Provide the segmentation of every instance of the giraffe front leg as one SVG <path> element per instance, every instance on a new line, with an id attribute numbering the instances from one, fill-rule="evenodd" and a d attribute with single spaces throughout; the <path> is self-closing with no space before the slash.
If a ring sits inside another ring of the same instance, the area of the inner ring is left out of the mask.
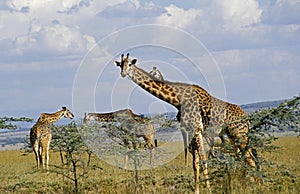
<path id="1" fill-rule="evenodd" d="M 49 169 L 49 156 L 50 144 L 52 137 L 51 133 L 49 136 L 49 138 L 47 143 L 46 152 L 46 168 L 48 172 Z"/>
<path id="2" fill-rule="evenodd" d="M 49 168 L 49 150 L 47 147 L 45 157 L 46 169 L 48 172 Z"/>
<path id="3" fill-rule="evenodd" d="M 183 138 L 184 144 L 184 148 L 185 156 L 184 154 L 185 160 L 185 165 L 188 165 L 188 146 L 189 138 L 188 140 L 189 136 L 187 135 L 189 135 L 185 129 L 181 129 L 181 131 Z"/>

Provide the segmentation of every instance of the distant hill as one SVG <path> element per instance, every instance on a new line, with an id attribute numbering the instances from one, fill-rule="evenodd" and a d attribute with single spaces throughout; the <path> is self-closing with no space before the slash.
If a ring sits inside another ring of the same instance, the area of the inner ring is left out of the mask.
<path id="1" fill-rule="evenodd" d="M 287 100 L 275 100 L 277 101 L 272 101 L 260 102 L 247 104 L 241 105 L 241 109 L 242 108 L 248 113 L 261 109 L 269 108 L 273 108 L 276 107 L 283 102 Z"/>

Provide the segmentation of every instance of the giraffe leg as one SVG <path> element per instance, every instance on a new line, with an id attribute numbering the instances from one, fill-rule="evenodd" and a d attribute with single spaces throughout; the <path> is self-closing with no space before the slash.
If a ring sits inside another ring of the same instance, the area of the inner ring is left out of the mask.
<path id="1" fill-rule="evenodd" d="M 154 163 L 153 158 L 153 154 L 154 148 L 150 148 L 150 165 L 152 165 L 153 167 Z"/>
<path id="2" fill-rule="evenodd" d="M 185 160 L 185 165 L 188 165 L 188 135 L 187 131 L 184 130 L 186 129 L 181 129 L 182 134 L 184 143 L 184 152 L 185 156 L 184 154 Z"/>
<path id="3" fill-rule="evenodd" d="M 214 148 L 215 146 L 215 142 L 214 138 L 210 137 L 206 135 L 207 136 L 204 136 L 205 139 L 209 147 L 208 158 L 215 158 Z"/>
<path id="4" fill-rule="evenodd" d="M 128 157 L 128 153 L 126 153 L 124 159 L 124 169 L 127 169 L 128 159 L 129 155 Z"/>
<path id="5" fill-rule="evenodd" d="M 49 169 L 49 156 L 50 144 L 52 137 L 50 133 L 49 138 L 47 143 L 46 152 L 46 168 L 48 172 Z"/>
<path id="6" fill-rule="evenodd" d="M 41 157 L 42 169 L 45 169 L 45 161 L 46 151 L 45 147 L 42 146 L 41 149 Z"/>
<path id="7" fill-rule="evenodd" d="M 195 147 L 192 145 L 192 150 L 193 162 L 194 177 L 195 183 L 195 194 L 199 194 L 199 174 L 200 170 L 199 163 L 199 154 L 197 150 L 193 148 Z M 191 142 L 191 144 L 195 143 L 193 142 Z"/>
<path id="8" fill-rule="evenodd" d="M 39 158 L 39 165 L 41 169 L 42 163 L 42 148 L 39 144 L 38 154 Z"/>
<path id="9" fill-rule="evenodd" d="M 36 162 L 37 168 L 38 170 L 40 167 L 40 160 L 39 151 L 39 147 L 38 143 L 34 143 L 33 150 L 33 151 L 35 155 Z"/>
<path id="10" fill-rule="evenodd" d="M 209 190 L 210 192 L 210 183 L 208 173 L 207 159 L 206 156 L 203 141 L 203 137 L 201 133 L 197 134 L 196 133 L 194 137 L 192 140 L 190 150 L 193 156 L 193 166 L 195 182 L 195 193 L 198 194 L 199 192 L 199 185 L 200 167 L 200 159 L 201 161 L 202 167 L 204 179 L 205 179 L 206 186 Z"/>
<path id="11" fill-rule="evenodd" d="M 259 163 L 257 154 L 255 149 L 251 148 L 252 147 L 247 146 L 249 140 L 248 139 L 247 134 L 242 131 L 243 132 L 239 134 L 237 133 L 234 134 L 235 140 L 236 141 L 238 141 L 238 143 L 236 143 L 237 150 L 243 151 L 242 152 L 245 159 L 245 163 L 254 168 L 258 171 L 260 170 L 259 167 Z M 254 176 L 254 179 L 260 186 L 263 182 L 264 181 L 260 178 L 256 176 Z"/>
<path id="12" fill-rule="evenodd" d="M 40 148 L 40 157 L 41 157 L 40 159 L 43 171 L 45 169 L 46 169 L 47 152 L 48 144 L 47 142 L 46 145 L 44 140 L 46 140 L 44 139 L 43 139 L 43 141 L 39 144 L 41 145 Z"/>
<path id="13" fill-rule="evenodd" d="M 208 170 L 207 159 L 204 147 L 203 137 L 201 133 L 200 134 L 196 136 L 196 139 L 198 151 L 202 165 L 203 175 L 205 180 L 206 186 L 210 191 L 210 183 L 208 174 Z"/>

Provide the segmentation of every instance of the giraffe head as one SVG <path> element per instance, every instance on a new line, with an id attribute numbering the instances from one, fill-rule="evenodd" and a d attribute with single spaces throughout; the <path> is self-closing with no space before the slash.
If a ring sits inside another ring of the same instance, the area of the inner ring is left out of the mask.
<path id="1" fill-rule="evenodd" d="M 61 116 L 59 117 L 64 118 L 62 117 L 67 118 L 73 119 L 74 117 L 73 113 L 65 107 L 62 107 L 61 114 Z"/>
<path id="2" fill-rule="evenodd" d="M 121 61 L 119 62 L 120 61 L 115 61 L 115 64 L 121 68 L 121 75 L 122 77 L 126 77 L 126 75 L 130 74 L 130 73 L 132 69 L 132 65 L 136 64 L 137 60 L 138 59 L 133 59 L 131 60 L 129 56 L 129 54 L 128 52 L 126 58 L 124 58 L 124 54 L 121 55 Z"/>

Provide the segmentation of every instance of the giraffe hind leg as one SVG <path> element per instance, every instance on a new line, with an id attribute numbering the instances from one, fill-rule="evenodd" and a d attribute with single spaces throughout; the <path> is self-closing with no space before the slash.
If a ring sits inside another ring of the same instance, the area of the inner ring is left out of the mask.
<path id="1" fill-rule="evenodd" d="M 41 168 L 40 167 L 40 154 L 39 147 L 38 143 L 34 143 L 33 147 L 33 151 L 35 155 L 37 169 Z"/>

